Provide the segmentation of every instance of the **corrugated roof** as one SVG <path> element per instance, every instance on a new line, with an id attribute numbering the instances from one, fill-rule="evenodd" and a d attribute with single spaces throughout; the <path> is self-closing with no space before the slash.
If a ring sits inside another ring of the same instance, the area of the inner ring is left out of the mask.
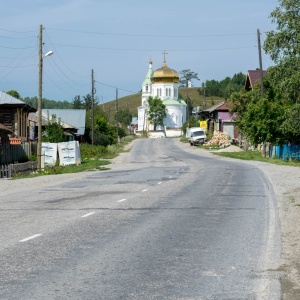
<path id="1" fill-rule="evenodd" d="M 2 91 L 0 91 L 0 105 L 7 105 L 17 107 L 26 107 L 26 111 L 29 112 L 35 112 L 36 110 L 35 108 L 20 100 L 14 97 L 13 97 L 6 93 Z"/>
<path id="2" fill-rule="evenodd" d="M 223 110 L 228 111 L 229 109 L 226 101 L 225 103 L 215 109 L 217 111 L 222 111 Z"/>
<path id="3" fill-rule="evenodd" d="M 86 110 L 84 109 L 44 109 L 42 110 L 43 114 L 56 115 L 56 118 L 58 118 L 62 121 L 68 124 L 73 126 L 78 129 L 77 132 L 78 135 L 84 135 L 85 129 L 86 114 Z"/>
<path id="4" fill-rule="evenodd" d="M 226 101 L 225 100 L 221 102 L 217 104 L 216 104 L 213 106 L 207 109 L 206 109 L 202 111 L 208 112 L 209 112 L 209 113 L 214 111 L 218 108 L 225 104 Z"/>
<path id="5" fill-rule="evenodd" d="M 26 103 L 18 99 L 13 97 L 2 91 L 0 91 L 0 104 L 22 104 L 26 105 Z"/>

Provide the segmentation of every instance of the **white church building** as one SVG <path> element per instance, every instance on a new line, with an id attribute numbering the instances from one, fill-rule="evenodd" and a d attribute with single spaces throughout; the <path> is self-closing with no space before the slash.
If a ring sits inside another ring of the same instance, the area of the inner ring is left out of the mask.
<path id="1" fill-rule="evenodd" d="M 186 119 L 186 102 L 178 97 L 179 75 L 175 70 L 168 67 L 165 59 L 162 67 L 153 71 L 152 68 L 152 60 L 150 59 L 148 72 L 142 86 L 142 94 L 141 105 L 138 109 L 138 125 L 137 134 L 147 132 L 150 137 L 173 137 L 182 135 L 182 126 Z M 154 131 L 154 125 L 149 122 L 147 115 L 147 107 L 148 99 L 150 96 L 154 98 L 157 97 L 162 100 L 167 109 L 167 117 L 163 120 L 164 126 L 157 126 L 156 131 Z"/>

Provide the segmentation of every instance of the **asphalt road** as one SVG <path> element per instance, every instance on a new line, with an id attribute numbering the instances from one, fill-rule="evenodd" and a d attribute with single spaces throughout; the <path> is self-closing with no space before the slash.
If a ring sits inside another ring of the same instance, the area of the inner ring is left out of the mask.
<path id="1" fill-rule="evenodd" d="M 123 162 L 109 171 L 82 173 L 70 178 L 63 176 L 50 177 L 41 184 L 35 179 L 15 181 L 15 188 L 10 191 L 0 192 L 0 299 L 163 299 L 280 299 L 279 275 L 274 269 L 279 251 L 278 219 L 274 209 L 276 205 L 272 187 L 259 169 L 241 162 L 195 155 L 177 147 L 173 139 L 140 139 Z"/>

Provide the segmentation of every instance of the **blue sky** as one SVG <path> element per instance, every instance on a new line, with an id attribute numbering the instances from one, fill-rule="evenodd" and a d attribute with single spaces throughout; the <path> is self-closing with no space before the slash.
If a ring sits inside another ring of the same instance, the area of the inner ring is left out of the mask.
<path id="1" fill-rule="evenodd" d="M 277 0 L 212 0 L 208 1 L 196 0 L 185 1 L 173 0 L 154 0 L 150 1 L 136 0 L 25 0 L 13 0 L 1 4 L 2 12 L 0 30 L 0 91 L 17 90 L 22 97 L 33 97 L 38 95 L 38 43 L 39 25 L 43 24 L 43 52 L 54 51 L 52 56 L 44 58 L 43 79 L 43 97 L 59 101 L 71 101 L 77 95 L 83 96 L 91 92 L 91 70 L 94 69 L 96 95 L 100 103 L 114 100 L 117 87 L 119 98 L 139 91 L 147 72 L 149 59 L 153 60 L 153 69 L 161 68 L 163 61 L 163 51 L 167 52 L 166 58 L 168 66 L 178 71 L 189 69 L 197 73 L 200 80 L 192 83 L 198 87 L 206 80 L 220 80 L 239 72 L 247 73 L 247 70 L 256 69 L 259 65 L 257 42 L 257 29 L 260 29 L 262 44 L 266 36 L 266 32 L 275 28 L 268 15 L 279 5 Z M 272 61 L 263 52 L 263 69 L 272 65 Z"/>

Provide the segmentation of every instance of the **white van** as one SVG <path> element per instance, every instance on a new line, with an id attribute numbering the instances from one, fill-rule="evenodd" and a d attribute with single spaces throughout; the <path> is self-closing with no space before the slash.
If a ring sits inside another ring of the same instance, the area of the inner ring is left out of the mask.
<path id="1" fill-rule="evenodd" d="M 186 129 L 186 137 L 188 140 L 191 146 L 199 144 L 202 144 L 207 141 L 207 137 L 204 129 L 203 129 L 199 127 L 192 127 Z"/>

